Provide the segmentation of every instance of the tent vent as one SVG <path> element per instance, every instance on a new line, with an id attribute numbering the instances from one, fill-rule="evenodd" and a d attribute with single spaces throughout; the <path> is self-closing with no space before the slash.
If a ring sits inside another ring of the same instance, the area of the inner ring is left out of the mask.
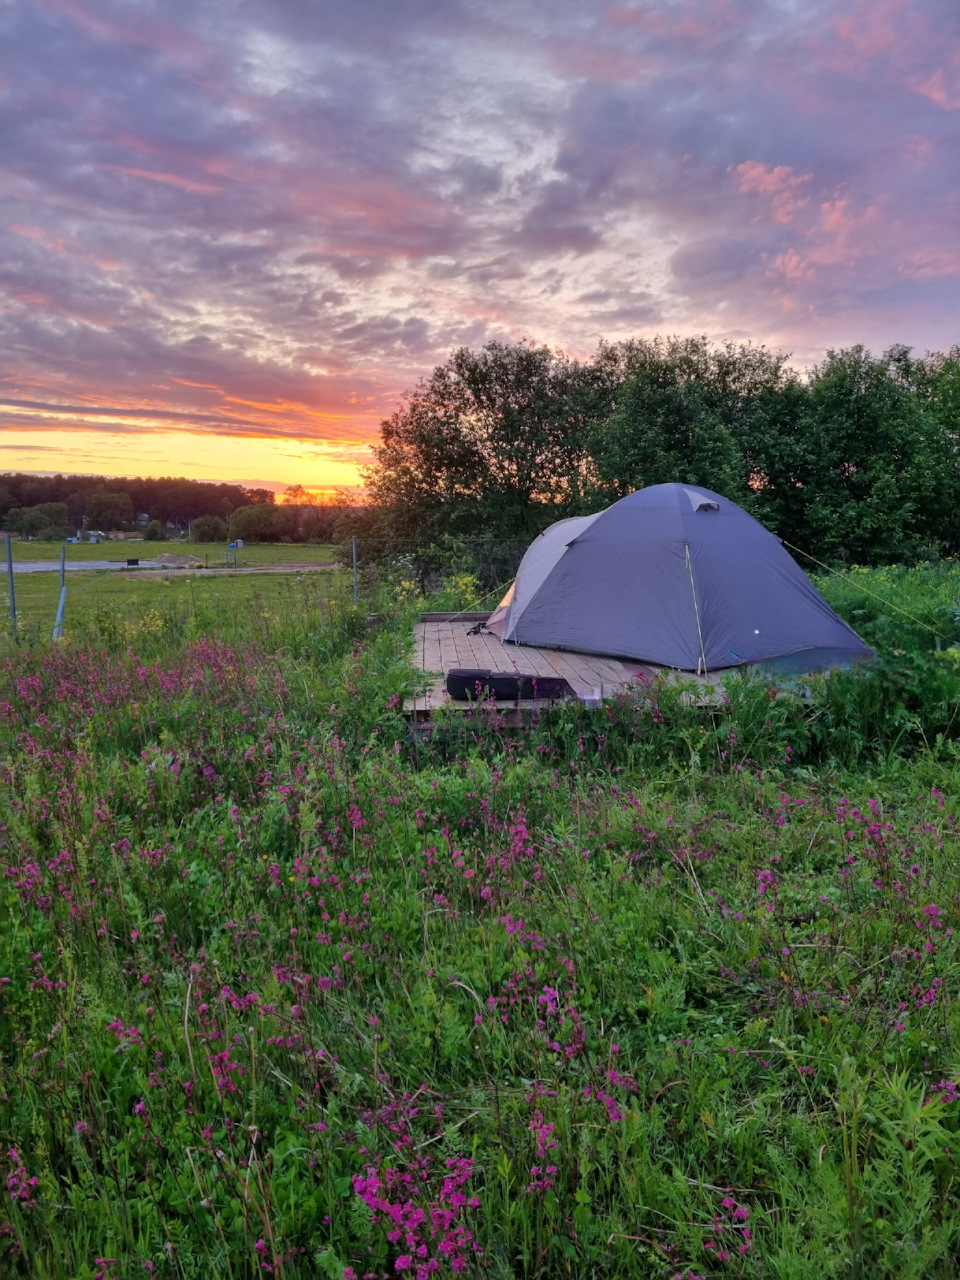
<path id="1" fill-rule="evenodd" d="M 692 490 L 686 489 L 684 491 L 691 503 L 695 511 L 710 510 L 719 510 L 720 506 L 718 502 L 704 495 Z"/>

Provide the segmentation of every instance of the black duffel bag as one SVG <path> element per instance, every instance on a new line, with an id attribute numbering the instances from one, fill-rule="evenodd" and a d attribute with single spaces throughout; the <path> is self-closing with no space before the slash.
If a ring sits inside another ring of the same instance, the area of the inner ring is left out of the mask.
<path id="1" fill-rule="evenodd" d="M 511 673 L 497 673 L 482 669 L 457 669 L 449 670 L 446 677 L 446 690 L 450 697 L 458 701 L 472 701 L 493 698 L 499 701 L 510 701 L 520 699 L 562 699 L 568 692 L 566 681 L 559 677 L 544 677 Z"/>

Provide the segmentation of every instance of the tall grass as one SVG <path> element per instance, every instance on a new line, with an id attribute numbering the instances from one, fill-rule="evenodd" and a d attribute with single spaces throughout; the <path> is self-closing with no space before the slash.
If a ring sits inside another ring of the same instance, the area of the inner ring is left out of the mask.
<path id="1" fill-rule="evenodd" d="M 24 650 L 5 664 L 0 701 L 0 1157 L 7 1186 L 0 1215 L 0 1274 L 35 1277 L 381 1276 L 952 1277 L 960 1241 L 954 1174 L 960 1151 L 956 840 L 960 765 L 953 724 L 958 679 L 952 662 L 912 647 L 866 676 L 835 676 L 790 692 L 732 680 L 727 704 L 699 709 L 665 686 L 592 712 L 560 707 L 520 734 L 482 710 L 412 740 L 399 710 L 414 601 L 383 598 L 369 606 L 252 611 L 236 620 L 101 634 L 97 644 Z M 898 684 L 901 658 L 941 681 Z"/>

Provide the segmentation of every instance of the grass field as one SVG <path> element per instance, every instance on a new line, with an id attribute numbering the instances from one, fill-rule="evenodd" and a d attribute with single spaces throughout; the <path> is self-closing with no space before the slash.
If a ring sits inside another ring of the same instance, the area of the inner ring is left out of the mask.
<path id="1" fill-rule="evenodd" d="M 67 576 L 65 627 L 69 640 L 112 643 L 154 631 L 173 638 L 210 632 L 236 637 L 249 616 L 269 617 L 279 610 L 303 617 L 317 600 L 352 600 L 350 575 L 324 567 L 334 562 L 334 549 L 327 546 L 254 545 L 242 552 L 241 568 L 264 568 L 264 574 L 206 574 L 206 570 L 74 571 Z M 27 644 L 41 643 L 51 638 L 59 600 L 59 575 L 55 572 L 14 575 L 20 640 Z M 165 550 L 175 554 L 206 555 L 204 544 L 128 544 L 127 552 L 142 557 Z M 2 605 L 0 612 L 0 653 L 12 651 L 5 576 L 0 573 Z M 58 558 L 60 544 L 24 543 L 13 547 L 36 553 L 24 558 L 44 560 Z M 108 551 L 115 557 L 117 544 L 67 548 L 72 561 L 98 557 L 87 554 Z M 299 573 L 281 575 L 265 571 L 293 564 L 317 565 L 317 572 L 308 568 Z M 210 547 L 210 567 L 219 567 Z"/>
<path id="2" fill-rule="evenodd" d="M 381 592 L 359 608 L 318 594 L 333 576 L 222 578 L 232 591 L 285 583 L 291 591 L 264 610 L 235 595 L 229 626 L 188 601 L 189 583 L 131 583 L 163 625 L 128 630 L 121 596 L 95 645 L 28 646 L 7 658 L 0 677 L 0 1167 L 8 1192 L 0 1213 L 0 1273 L 14 1277 L 337 1277 L 736 1277 L 948 1280 L 960 1254 L 960 1005 L 958 841 L 960 757 L 957 572 L 946 566 L 831 578 L 826 589 L 881 653 L 872 671 L 813 678 L 810 700 L 733 678 L 723 707 L 697 709 L 668 687 L 591 712 L 564 706 L 517 733 L 484 712 L 441 720 L 429 740 L 410 740 L 397 706 L 412 677 L 405 655 L 418 601 Z"/>
<path id="3" fill-rule="evenodd" d="M 248 632 L 255 616 L 262 624 L 281 614 L 303 619 L 331 602 L 352 600 L 352 580 L 341 571 L 309 572 L 294 575 L 265 573 L 212 575 L 205 577 L 203 572 L 176 570 L 166 573 L 148 570 L 136 575 L 115 572 L 76 572 L 68 576 L 64 627 L 70 641 L 102 643 L 110 647 L 120 643 L 142 643 L 151 633 L 164 637 L 167 643 L 179 644 L 183 637 L 212 633 L 232 638 Z M 15 584 L 20 640 L 30 645 L 50 640 L 59 600 L 59 575 L 38 573 L 17 576 Z M 4 618 L 0 638 L 0 653 L 13 650 L 8 619 Z"/>
<path id="4" fill-rule="evenodd" d="M 14 561 L 59 561 L 62 547 L 66 545 L 67 560 L 72 562 L 93 560 L 124 561 L 130 556 L 148 560 L 159 554 L 192 555 L 213 566 L 226 564 L 227 548 L 225 544 L 194 543 L 188 540 L 160 542 L 134 541 L 108 541 L 97 544 L 84 543 L 67 545 L 59 542 L 16 541 L 12 543 Z M 272 566 L 293 562 L 316 563 L 332 563 L 335 559 L 334 548 L 326 544 L 246 544 L 239 554 L 240 566 Z"/>

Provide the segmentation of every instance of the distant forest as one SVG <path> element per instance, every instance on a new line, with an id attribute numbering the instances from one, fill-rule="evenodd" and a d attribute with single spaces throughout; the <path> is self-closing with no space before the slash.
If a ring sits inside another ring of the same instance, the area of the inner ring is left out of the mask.
<path id="1" fill-rule="evenodd" d="M 63 539 L 80 529 L 108 531 L 141 529 L 147 537 L 161 539 L 172 533 L 189 531 L 196 540 L 213 542 L 233 536 L 253 541 L 331 541 L 336 523 L 346 511 L 342 503 L 315 499 L 299 485 L 289 486 L 278 505 L 272 490 L 175 478 L 144 479 L 69 475 L 38 476 L 33 474 L 0 474 L 0 515 L 4 528 L 26 537 Z"/>
<path id="2" fill-rule="evenodd" d="M 366 474 L 369 504 L 354 526 L 356 532 L 393 541 L 456 538 L 495 540 L 530 538 L 556 519 L 597 510 L 638 488 L 671 480 L 703 486 L 738 502 L 785 541 L 818 557 L 865 563 L 930 559 L 960 549 L 960 347 L 919 357 L 901 345 L 876 356 L 860 345 L 833 351 L 804 375 L 789 366 L 789 356 L 747 343 L 710 344 L 705 338 L 659 338 L 601 344 L 593 360 L 579 361 L 533 343 L 490 343 L 480 350 L 460 349 L 410 393 L 382 427 L 374 464 Z"/>

